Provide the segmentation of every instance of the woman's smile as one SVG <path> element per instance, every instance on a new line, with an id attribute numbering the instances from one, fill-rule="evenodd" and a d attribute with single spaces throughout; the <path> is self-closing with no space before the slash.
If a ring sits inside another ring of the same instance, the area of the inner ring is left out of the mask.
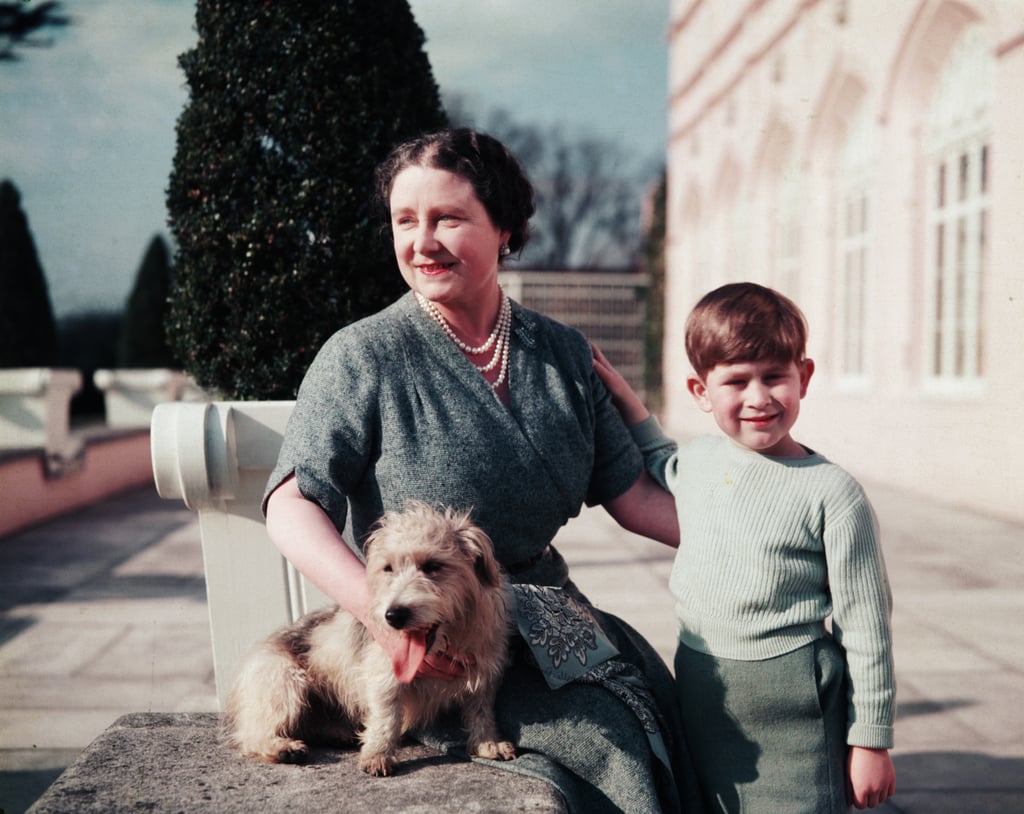
<path id="1" fill-rule="evenodd" d="M 417 271 L 423 274 L 430 276 L 439 275 L 452 269 L 455 265 L 455 263 L 433 263 L 429 264 L 424 264 L 416 266 Z"/>
<path id="2" fill-rule="evenodd" d="M 460 175 L 444 170 L 414 165 L 401 171 L 394 179 L 390 195 L 390 206 L 395 253 L 399 268 L 410 288 L 434 302 L 451 318 L 457 312 L 485 312 L 486 322 L 492 325 L 500 297 L 497 282 L 499 247 L 508 240 L 509 233 L 494 226 L 471 183 Z"/>

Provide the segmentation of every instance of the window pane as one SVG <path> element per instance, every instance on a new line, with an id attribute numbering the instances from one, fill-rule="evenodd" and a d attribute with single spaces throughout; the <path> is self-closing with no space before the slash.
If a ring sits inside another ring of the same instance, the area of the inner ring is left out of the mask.
<path id="1" fill-rule="evenodd" d="M 979 189 L 982 194 L 987 194 L 988 156 L 988 145 L 986 144 L 981 147 L 980 156 L 979 181 Z"/>
<path id="2" fill-rule="evenodd" d="M 981 375 L 982 343 L 982 297 L 984 282 L 988 208 L 987 197 L 991 155 L 988 141 L 997 67 L 991 31 L 980 23 L 966 27 L 945 60 L 928 105 L 923 136 L 928 163 L 927 176 L 936 188 L 928 191 L 928 258 L 925 289 L 929 296 L 925 318 L 927 358 L 925 367 L 935 378 L 948 380 L 971 379 Z"/>
<path id="3" fill-rule="evenodd" d="M 953 297 L 954 319 L 953 329 L 954 333 L 954 376 L 964 376 L 965 349 L 967 328 L 966 322 L 967 294 L 967 250 L 968 246 L 966 217 L 957 218 L 955 278 L 954 282 L 955 290 Z"/>
<path id="4" fill-rule="evenodd" d="M 980 377 L 984 374 L 983 363 L 984 334 L 983 303 L 984 285 L 987 254 L 986 254 L 988 219 L 988 210 L 982 210 L 979 214 L 979 250 L 980 254 L 978 266 L 977 283 L 977 315 L 976 340 L 976 375 Z M 983 152 L 987 152 L 987 147 Z"/>
<path id="5" fill-rule="evenodd" d="M 945 226 L 940 222 L 936 227 L 935 244 L 936 250 L 934 274 L 934 310 L 933 314 L 934 326 L 933 373 L 938 376 L 942 374 L 942 355 L 943 319 L 944 304 L 943 299 L 943 282 Z"/>

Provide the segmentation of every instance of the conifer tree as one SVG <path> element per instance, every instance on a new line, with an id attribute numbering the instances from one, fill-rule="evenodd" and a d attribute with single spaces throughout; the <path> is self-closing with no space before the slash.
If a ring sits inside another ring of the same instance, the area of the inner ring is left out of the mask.
<path id="1" fill-rule="evenodd" d="M 50 367 L 57 363 L 57 338 L 55 321 L 45 277 L 28 224 L 27 219 L 20 206 L 20 193 L 9 179 L 0 182 L 0 367 Z"/>
<path id="2" fill-rule="evenodd" d="M 172 282 L 168 248 L 163 236 L 155 235 L 150 242 L 136 276 L 134 286 L 127 302 L 118 339 L 117 354 L 117 366 L 121 368 L 168 368 L 176 366 L 174 354 L 168 346 L 165 331 L 165 322 Z"/>
<path id="3" fill-rule="evenodd" d="M 652 410 L 661 409 L 664 397 L 662 372 L 665 313 L 666 236 L 667 222 L 667 174 L 663 171 L 657 184 L 650 192 L 649 207 L 645 225 L 642 252 L 643 266 L 648 276 L 647 301 L 647 316 L 645 322 L 644 362 L 645 378 L 645 401 Z"/>
<path id="4" fill-rule="evenodd" d="M 372 205 L 373 170 L 396 142 L 447 123 L 423 45 L 423 35 L 404 0 L 350 0 L 346 2 L 237 0 L 231 3 L 198 0 L 196 18 L 198 45 L 181 57 L 191 96 L 177 126 L 177 149 L 167 195 L 176 248 L 175 283 L 167 336 L 186 369 L 203 385 L 233 399 L 292 399 L 313 356 L 328 336 L 343 325 L 380 309 L 405 291 L 389 243 L 382 235 Z"/>

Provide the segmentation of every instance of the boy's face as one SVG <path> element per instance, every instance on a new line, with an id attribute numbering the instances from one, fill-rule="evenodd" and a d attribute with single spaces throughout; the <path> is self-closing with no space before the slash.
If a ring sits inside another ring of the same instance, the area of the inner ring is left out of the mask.
<path id="1" fill-rule="evenodd" d="M 802 363 L 770 361 L 718 364 L 708 372 L 704 380 L 694 376 L 688 379 L 688 388 L 701 410 L 711 413 L 720 429 L 737 444 L 760 454 L 782 457 L 800 457 L 807 453 L 789 434 L 799 415 L 800 403 L 806 392 L 814 367 L 813 360 L 805 359 Z"/>

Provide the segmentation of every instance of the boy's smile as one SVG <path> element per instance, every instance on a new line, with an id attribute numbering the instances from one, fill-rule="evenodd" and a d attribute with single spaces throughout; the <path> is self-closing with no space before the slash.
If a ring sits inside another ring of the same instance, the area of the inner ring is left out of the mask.
<path id="1" fill-rule="evenodd" d="M 701 409 L 712 414 L 720 429 L 737 444 L 760 454 L 782 457 L 802 457 L 808 453 L 789 434 L 799 415 L 800 404 L 814 369 L 813 361 L 806 359 L 799 363 L 772 361 L 721 363 L 712 368 L 703 379 L 695 377 L 688 378 L 688 388 Z"/>

